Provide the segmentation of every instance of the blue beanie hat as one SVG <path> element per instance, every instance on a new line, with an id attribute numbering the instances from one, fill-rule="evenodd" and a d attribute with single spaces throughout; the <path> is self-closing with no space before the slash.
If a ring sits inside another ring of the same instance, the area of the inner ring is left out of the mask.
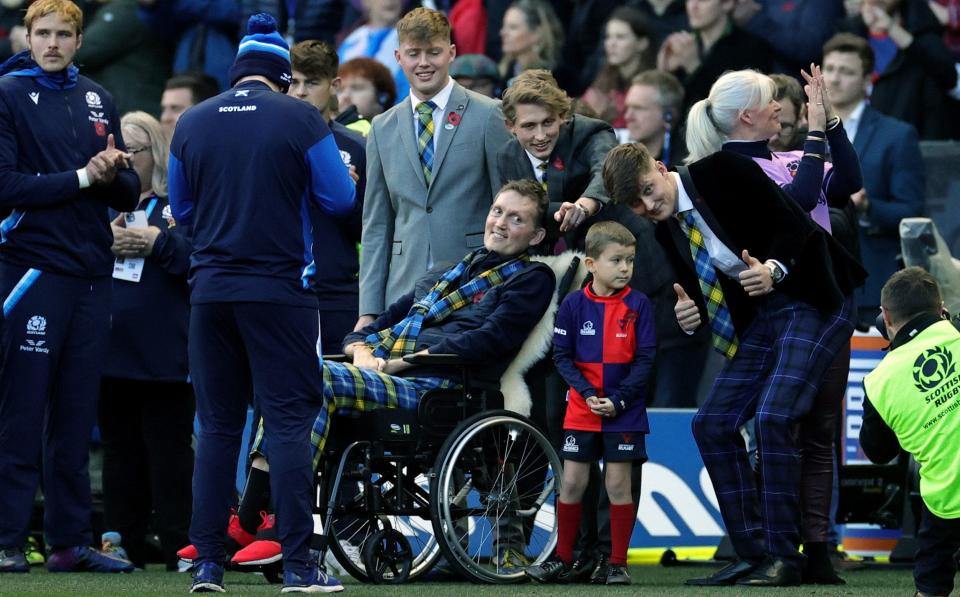
<path id="1" fill-rule="evenodd" d="M 285 94 L 292 80 L 289 46 L 278 31 L 278 26 L 274 17 L 267 13 L 259 13 L 251 16 L 248 22 L 248 35 L 242 38 L 236 58 L 229 72 L 231 86 L 244 77 L 254 75 L 263 76 L 280 87 Z"/>

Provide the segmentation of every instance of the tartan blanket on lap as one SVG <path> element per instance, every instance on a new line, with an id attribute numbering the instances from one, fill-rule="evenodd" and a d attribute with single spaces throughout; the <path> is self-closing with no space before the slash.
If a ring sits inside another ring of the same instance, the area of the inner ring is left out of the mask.
<path id="1" fill-rule="evenodd" d="M 479 251 L 472 251 L 460 262 L 445 272 L 432 288 L 430 292 L 413 305 L 405 318 L 390 328 L 368 335 L 365 341 L 373 350 L 373 356 L 380 358 L 399 358 L 414 352 L 417 340 L 423 325 L 441 321 L 458 309 L 471 302 L 474 296 L 502 283 L 526 266 L 530 257 L 526 254 L 482 272 L 458 288 L 452 288 L 453 284 L 459 280 Z"/>

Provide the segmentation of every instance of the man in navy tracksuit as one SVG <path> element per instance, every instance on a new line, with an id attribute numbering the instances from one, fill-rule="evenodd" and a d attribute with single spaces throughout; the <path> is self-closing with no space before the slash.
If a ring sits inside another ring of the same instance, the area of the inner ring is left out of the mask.
<path id="1" fill-rule="evenodd" d="M 109 326 L 112 261 L 109 208 L 127 212 L 137 205 L 140 183 L 120 140 L 120 121 L 108 92 L 79 74 L 71 60 L 82 42 L 80 9 L 68 0 L 39 0 L 31 5 L 25 16 L 29 48 L 0 66 L 0 295 L 3 301 L 0 340 L 0 573 L 29 571 L 20 548 L 25 544 L 34 499 L 41 479 L 45 501 L 44 529 L 52 553 L 47 566 L 52 571 L 130 571 L 132 564 L 91 550 L 88 453 Z"/>
<path id="2" fill-rule="evenodd" d="M 307 551 L 313 525 L 311 513 L 312 471 L 309 446 L 311 424 L 322 401 L 322 375 L 316 352 L 319 335 L 317 304 L 303 276 L 312 260 L 312 228 L 308 213 L 311 202 L 332 215 L 349 214 L 355 203 L 355 188 L 322 115 L 311 105 L 283 95 L 291 79 L 289 51 L 270 14 L 253 15 L 229 76 L 235 87 L 190 109 L 180 118 L 172 141 L 169 172 L 170 202 L 177 223 L 192 227 L 193 248 L 190 277 L 192 311 L 189 332 L 189 362 L 194 382 L 200 426 L 194 473 L 194 500 L 190 537 L 198 552 L 192 591 L 222 591 L 225 534 L 248 398 L 253 394 L 264 420 L 266 438 L 270 447 L 271 487 L 277 514 L 278 535 L 284 551 L 284 592 L 343 590 L 339 582 L 321 573 Z"/>
<path id="3" fill-rule="evenodd" d="M 311 282 L 318 301 L 321 320 L 322 352 L 328 354 L 341 352 L 343 338 L 352 331 L 358 316 L 359 294 L 359 258 L 357 246 L 361 239 L 362 201 L 366 179 L 365 138 L 332 119 L 338 113 L 336 92 L 340 84 L 337 72 L 339 61 L 335 48 L 326 42 L 308 39 L 291 47 L 292 81 L 287 94 L 310 103 L 322 113 L 333 135 L 345 165 L 353 167 L 357 183 L 357 204 L 354 212 L 347 217 L 339 220 L 321 215 L 314 218 L 314 256 L 324 264 L 317 268 Z"/>

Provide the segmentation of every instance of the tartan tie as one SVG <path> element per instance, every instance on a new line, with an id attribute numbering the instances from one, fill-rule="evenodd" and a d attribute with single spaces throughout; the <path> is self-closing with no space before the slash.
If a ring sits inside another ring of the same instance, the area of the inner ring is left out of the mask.
<path id="1" fill-rule="evenodd" d="M 548 190 L 547 173 L 548 168 L 548 164 L 546 162 L 542 162 L 537 165 L 537 169 L 541 172 L 540 184 L 546 194 Z"/>
<path id="2" fill-rule="evenodd" d="M 680 213 L 680 224 L 690 243 L 690 247 L 700 287 L 706 303 L 712 334 L 713 345 L 716 350 L 728 358 L 733 358 L 738 348 L 738 342 L 729 311 L 727 307 L 717 274 L 712 264 L 704 242 L 703 236 L 696 223 L 693 214 L 693 210 L 688 210 Z"/>
<path id="3" fill-rule="evenodd" d="M 420 103 L 415 107 L 419 116 L 418 125 L 418 141 L 420 160 L 427 186 L 431 185 L 432 170 L 434 149 L 433 142 L 434 131 L 433 112 L 437 105 L 430 101 Z"/>

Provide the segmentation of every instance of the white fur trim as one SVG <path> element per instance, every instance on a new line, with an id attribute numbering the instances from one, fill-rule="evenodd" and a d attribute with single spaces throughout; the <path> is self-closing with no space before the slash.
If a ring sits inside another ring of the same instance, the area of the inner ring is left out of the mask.
<path id="1" fill-rule="evenodd" d="M 524 374 L 535 364 L 547 354 L 553 339 L 553 325 L 558 306 L 557 293 L 554 292 L 547 310 L 523 344 L 519 352 L 502 376 L 500 382 L 500 388 L 503 395 L 505 408 L 525 416 L 529 416 L 532 404 L 532 398 L 528 387 L 524 380 Z M 561 282 L 575 256 L 581 260 L 576 274 L 568 291 L 579 289 L 587 274 L 583 259 L 583 254 L 572 251 L 567 251 L 557 256 L 536 256 L 531 259 L 547 264 L 555 273 L 557 285 Z"/>

